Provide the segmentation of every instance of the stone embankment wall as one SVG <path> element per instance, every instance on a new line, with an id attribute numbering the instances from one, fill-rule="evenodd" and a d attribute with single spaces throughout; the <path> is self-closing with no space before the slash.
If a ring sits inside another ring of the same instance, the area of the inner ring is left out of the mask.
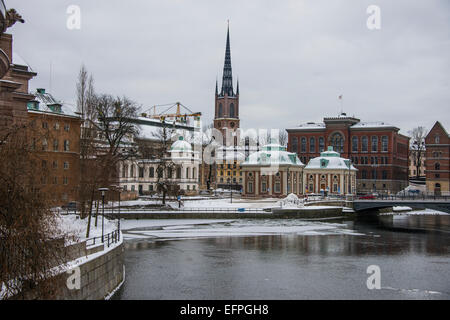
<path id="1" fill-rule="evenodd" d="M 123 213 L 121 214 L 121 218 L 128 219 L 269 219 L 292 218 L 318 218 L 341 217 L 343 216 L 342 207 L 340 208 L 324 208 L 319 210 L 315 209 L 305 209 L 295 212 L 274 213 L 270 212 L 244 212 L 240 213 L 232 212 L 179 212 L 175 211 L 171 212 L 165 212 L 161 213 L 148 211 L 149 212 Z"/>
<path id="2" fill-rule="evenodd" d="M 125 274 L 123 258 L 124 247 L 123 242 L 112 249 L 103 254 L 101 251 L 93 254 L 95 257 L 80 265 L 78 265 L 80 272 L 80 289 L 70 289 L 67 285 L 67 280 L 71 275 L 67 273 L 62 277 L 66 279 L 64 282 L 63 287 L 57 299 L 96 300 L 105 299 L 123 283 Z M 92 252 L 99 251 L 99 246 L 87 250 Z"/>
<path id="3" fill-rule="evenodd" d="M 125 275 L 123 256 L 124 250 L 124 245 L 122 240 L 117 243 L 112 243 L 108 249 L 107 243 L 101 243 L 95 246 L 86 247 L 86 242 L 77 243 L 66 247 L 66 258 L 69 262 L 65 272 L 60 272 L 50 280 L 55 289 L 51 297 L 57 300 L 101 300 L 109 297 L 123 284 Z M 11 299 L 21 299 L 30 300 L 39 299 L 36 290 L 30 290 Z"/>

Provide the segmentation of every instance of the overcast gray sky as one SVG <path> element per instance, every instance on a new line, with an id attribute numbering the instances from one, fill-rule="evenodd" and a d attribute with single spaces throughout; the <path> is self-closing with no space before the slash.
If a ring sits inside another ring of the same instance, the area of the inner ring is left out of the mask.
<path id="1" fill-rule="evenodd" d="M 180 101 L 194 111 L 202 111 L 205 122 L 213 119 L 215 79 L 221 80 L 225 49 L 227 18 L 230 22 L 231 51 L 234 83 L 239 77 L 241 128 L 289 128 L 308 121 L 321 121 L 324 116 L 336 116 L 340 110 L 339 95 L 343 94 L 344 111 L 365 121 L 385 121 L 397 125 L 403 133 L 419 125 L 429 128 L 439 119 L 450 132 L 450 0 L 282 0 L 278 1 L 252 0 L 67 0 L 5 0 L 7 7 L 15 7 L 27 22 L 9 29 L 14 35 L 14 50 L 39 74 L 31 81 L 31 89 L 50 86 L 50 65 L 52 65 L 51 89 L 55 97 L 75 104 L 75 84 L 80 65 L 84 63 L 94 76 L 97 92 L 125 95 L 149 109 L 152 105 Z M 365 12 L 369 5 L 378 5 L 381 10 L 381 30 L 369 30 L 365 24 L 369 15 Z M 78 5 L 81 10 L 81 30 L 70 30 L 65 26 L 69 16 L 66 12 L 69 5 Z"/>

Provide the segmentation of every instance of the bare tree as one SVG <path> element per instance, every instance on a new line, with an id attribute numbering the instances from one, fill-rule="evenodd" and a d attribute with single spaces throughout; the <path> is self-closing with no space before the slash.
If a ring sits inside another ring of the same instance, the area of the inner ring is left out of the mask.
<path id="1" fill-rule="evenodd" d="M 174 127 L 163 120 L 162 122 L 162 126 L 154 135 L 158 142 L 153 151 L 154 156 L 157 160 L 157 167 L 156 171 L 157 177 L 157 188 L 158 192 L 162 194 L 162 204 L 165 205 L 166 201 L 166 196 L 172 192 L 176 184 L 173 182 L 172 178 L 174 174 L 178 177 L 178 170 L 181 170 L 173 161 L 169 153 L 168 152 L 171 145 L 173 137 L 176 131 Z"/>
<path id="2" fill-rule="evenodd" d="M 216 152 L 215 148 L 211 151 L 209 147 L 207 150 L 210 150 L 211 154 L 207 155 L 211 158 L 207 163 L 203 158 L 205 151 L 205 149 L 213 144 L 215 139 L 213 134 L 214 124 L 212 123 L 203 127 L 202 140 L 202 149 L 201 147 L 202 153 L 202 163 L 199 165 L 202 166 L 204 170 L 208 169 L 208 175 L 206 180 L 207 190 L 210 190 L 213 178 L 213 174 L 215 176 L 217 168 L 216 167 L 216 162 L 211 160 L 215 158 Z"/>
<path id="3" fill-rule="evenodd" d="M 82 66 L 79 73 L 77 87 L 77 94 L 78 108 L 82 114 L 82 122 L 80 148 L 80 186 L 81 218 L 88 217 L 86 236 L 89 237 L 93 205 L 97 202 L 97 212 L 99 200 L 98 188 L 103 187 L 109 187 L 112 183 L 117 182 L 117 168 L 119 161 L 125 159 L 133 152 L 133 148 L 129 148 L 128 141 L 132 140 L 132 136 L 137 132 L 136 127 L 133 123 L 133 119 L 137 117 L 137 109 L 136 104 L 127 98 L 115 98 L 110 95 L 96 95 L 94 88 L 93 76 L 88 74 L 86 68 Z M 96 214 L 95 225 L 97 225 L 97 214 Z"/>
<path id="4" fill-rule="evenodd" d="M 414 162 L 414 166 L 416 167 L 416 178 L 419 178 L 422 166 L 422 162 L 425 154 L 425 139 L 427 132 L 425 128 L 420 126 L 413 129 L 409 132 L 410 138 L 411 136 L 410 145 L 411 155 Z"/>
<path id="5" fill-rule="evenodd" d="M 55 282 L 54 273 L 55 267 L 65 262 L 65 235 L 59 230 L 57 214 L 49 209 L 52 203 L 48 192 L 44 191 L 43 184 L 47 180 L 48 172 L 40 153 L 36 151 L 34 138 L 44 139 L 45 134 L 31 125 L 11 128 L 0 137 L 0 292 L 3 298 L 24 299 L 31 290 L 34 298 L 52 298 L 58 286 Z"/>
<path id="6" fill-rule="evenodd" d="M 282 128 L 279 132 L 279 144 L 282 146 L 287 146 L 288 140 L 288 136 L 287 132 L 283 129 Z"/>

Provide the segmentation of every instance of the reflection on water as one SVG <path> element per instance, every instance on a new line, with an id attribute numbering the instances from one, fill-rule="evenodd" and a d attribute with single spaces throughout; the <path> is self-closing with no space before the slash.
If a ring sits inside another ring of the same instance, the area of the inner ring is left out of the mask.
<path id="1" fill-rule="evenodd" d="M 364 235 L 341 234 L 325 234 L 309 235 L 295 234 L 259 235 L 158 241 L 151 238 L 128 240 L 126 244 L 125 260 L 127 273 L 125 285 L 116 298 L 127 299 L 419 299 L 450 299 L 450 234 L 448 230 L 448 219 L 440 216 L 411 216 L 400 219 L 396 217 L 378 222 L 348 222 L 342 227 Z M 370 264 L 380 265 L 382 275 L 382 290 L 368 290 L 366 286 L 367 275 L 366 270 Z M 431 230 L 428 232 L 403 232 L 393 228 L 405 228 L 409 227 Z"/>

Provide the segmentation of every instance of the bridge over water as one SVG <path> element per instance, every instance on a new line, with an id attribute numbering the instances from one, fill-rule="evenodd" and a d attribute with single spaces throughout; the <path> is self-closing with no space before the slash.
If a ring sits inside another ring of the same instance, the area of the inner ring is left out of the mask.
<path id="1" fill-rule="evenodd" d="M 405 206 L 418 209 L 431 209 L 440 211 L 450 213 L 450 198 L 446 197 L 438 197 L 440 198 L 429 197 L 403 198 L 387 198 L 365 199 L 355 199 L 353 202 L 353 210 L 358 211 L 386 208 L 396 206 Z"/>

